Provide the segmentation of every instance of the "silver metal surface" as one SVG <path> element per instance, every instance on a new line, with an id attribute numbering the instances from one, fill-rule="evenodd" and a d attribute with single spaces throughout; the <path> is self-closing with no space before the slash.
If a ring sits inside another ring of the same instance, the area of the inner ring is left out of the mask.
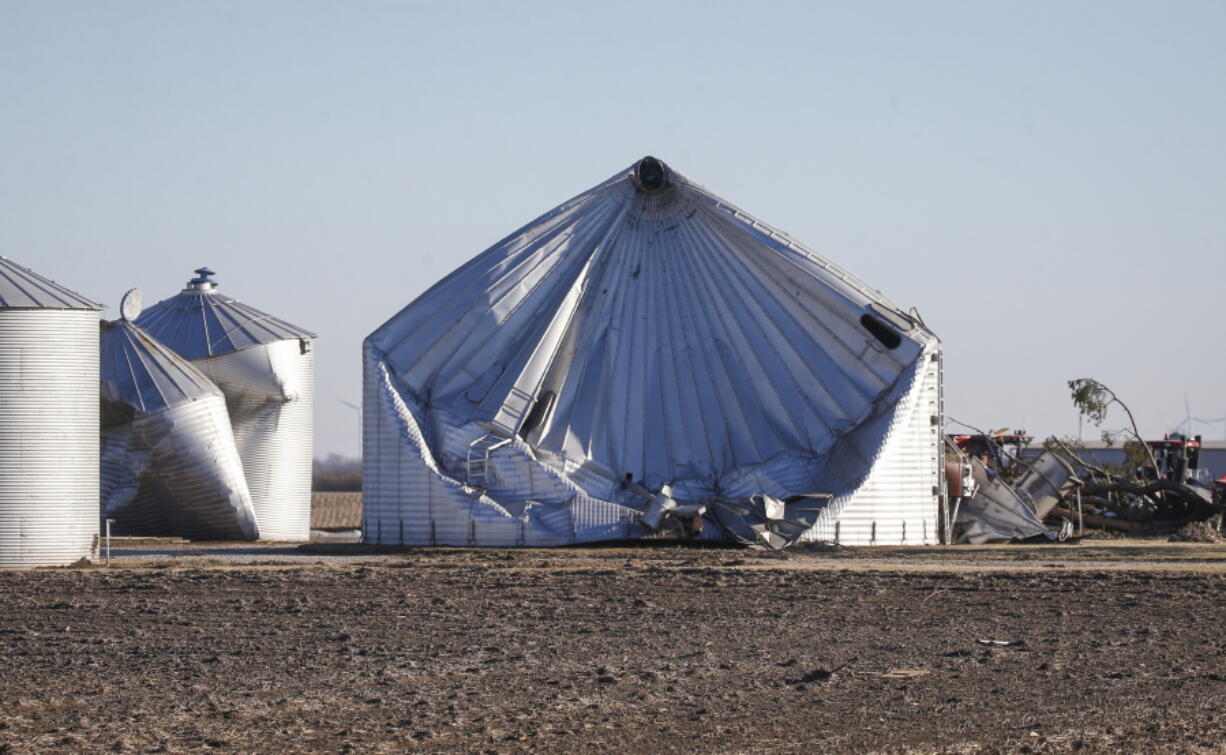
<path id="1" fill-rule="evenodd" d="M 103 515 L 115 519 L 116 531 L 121 535 L 174 536 L 197 540 L 256 540 L 259 536 L 255 511 L 221 391 L 196 368 L 126 320 L 103 323 L 101 335 L 102 367 L 102 440 L 101 495 Z"/>
<path id="2" fill-rule="evenodd" d="M 99 532 L 99 493 L 98 305 L 6 260 L 0 260 L 0 294 L 4 303 L 0 308 L 0 569 L 68 564 L 95 555 Z"/>
<path id="3" fill-rule="evenodd" d="M 212 272 L 206 268 L 199 268 L 196 277 L 177 295 L 146 308 L 136 321 L 138 325 L 156 339 L 187 359 L 195 361 L 281 340 L 315 339 L 315 334 L 220 293 Z"/>
<path id="4" fill-rule="evenodd" d="M 128 320 L 101 323 L 101 396 L 106 409 L 103 416 L 103 425 L 110 425 L 136 414 L 150 415 L 200 397 L 214 394 L 221 395 L 216 386 L 194 366 L 158 342 Z"/>
<path id="5" fill-rule="evenodd" d="M 650 530 L 639 523 L 647 504 L 623 484 L 627 477 L 653 492 L 670 485 L 679 510 L 697 511 L 714 498 L 766 501 L 808 494 L 830 497 L 812 529 L 835 538 L 834 521 L 848 518 L 850 542 L 935 542 L 939 535 L 940 469 L 939 342 L 922 324 L 839 267 L 663 165 L 649 158 L 538 218 L 448 276 L 375 331 L 364 345 L 364 537 L 372 543 L 541 544 L 642 536 Z M 719 537 L 718 527 L 708 527 L 702 537 Z"/>
<path id="6" fill-rule="evenodd" d="M 1042 520 L 1059 504 L 1063 496 L 1079 482 L 1073 475 L 1069 468 L 1062 464 L 1052 452 L 1045 451 L 1029 465 L 1014 487 L 1017 493 L 1028 502 L 1038 519 Z"/>
<path id="7" fill-rule="evenodd" d="M 225 393 L 231 424 L 260 527 L 260 538 L 265 540 L 306 541 L 310 538 L 311 481 L 312 477 L 314 354 L 297 340 L 282 340 L 193 363 Z"/>
<path id="8" fill-rule="evenodd" d="M 219 293 L 211 270 L 202 267 L 181 293 L 146 309 L 136 322 L 155 338 L 194 363 L 225 395 L 231 424 L 259 525 L 261 539 L 299 541 L 309 540 L 310 500 L 313 442 L 313 344 L 314 334 Z"/>
<path id="9" fill-rule="evenodd" d="M 970 461 L 977 489 L 973 495 L 963 500 L 958 512 L 956 523 L 962 532 L 959 543 L 979 544 L 1041 537 L 1054 540 L 1055 536 L 1036 515 L 1030 505 L 1011 487 L 998 477 L 990 475 L 980 459 L 972 457 Z"/>
<path id="10" fill-rule="evenodd" d="M 15 263 L 6 257 L 0 256 L 0 308 L 102 310 L 102 306 L 59 284 Z"/>

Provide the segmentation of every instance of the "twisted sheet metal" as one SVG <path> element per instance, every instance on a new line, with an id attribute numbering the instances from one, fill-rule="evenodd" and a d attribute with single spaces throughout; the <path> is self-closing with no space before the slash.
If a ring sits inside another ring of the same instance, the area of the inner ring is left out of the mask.
<path id="1" fill-rule="evenodd" d="M 123 535 L 184 537 L 195 540 L 256 540 L 259 536 L 255 511 L 233 435 L 223 393 L 196 368 L 124 319 L 102 324 L 102 434 L 101 505 L 105 516 L 116 520 L 113 532 Z"/>
<path id="2" fill-rule="evenodd" d="M 78 309 L 22 308 L 0 307 L 0 568 L 22 568 L 68 564 L 95 553 L 99 523 L 99 419 L 98 378 L 99 374 L 98 315 L 95 305 L 82 303 Z M 72 301 L 88 302 L 78 297 Z"/>
<path id="3" fill-rule="evenodd" d="M 224 392 L 234 435 L 259 524 L 261 540 L 309 541 L 313 439 L 313 397 L 314 357 L 309 341 L 283 340 L 192 363 Z"/>
<path id="4" fill-rule="evenodd" d="M 262 540 L 308 541 L 310 529 L 310 496 L 313 442 L 313 333 L 219 293 L 211 271 L 202 268 L 180 293 L 145 310 L 136 323 L 200 369 L 225 395 L 231 423 L 258 520 Z"/>
<path id="5" fill-rule="evenodd" d="M 643 504 L 620 485 L 626 475 L 654 492 L 666 485 L 683 501 L 828 493 L 834 501 L 820 519 L 861 511 L 888 518 L 870 538 L 877 542 L 932 542 L 937 536 L 937 442 L 931 437 L 939 377 L 930 381 L 926 366 L 938 351 L 937 339 L 917 321 L 845 271 L 673 171 L 665 185 L 648 185 L 632 167 L 525 226 L 438 283 L 372 334 L 365 344 L 364 466 L 368 540 L 385 543 L 389 530 L 418 542 L 513 544 L 536 536 L 521 512 L 542 509 L 556 522 L 568 515 L 568 530 L 536 533 L 575 541 L 647 534 L 638 523 Z M 479 482 L 467 478 L 465 457 L 487 437 L 514 439 L 491 454 Z M 499 516 L 519 519 L 529 531 L 487 533 L 489 500 Z"/>

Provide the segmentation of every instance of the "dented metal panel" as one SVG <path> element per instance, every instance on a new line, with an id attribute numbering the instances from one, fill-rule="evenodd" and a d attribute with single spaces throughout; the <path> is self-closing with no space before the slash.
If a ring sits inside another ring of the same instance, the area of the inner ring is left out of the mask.
<path id="1" fill-rule="evenodd" d="M 650 534 L 642 517 L 650 504 L 635 488 L 657 495 L 667 489 L 668 509 L 715 520 L 706 507 L 721 499 L 759 519 L 778 500 L 814 494 L 833 500 L 816 518 L 819 527 L 845 512 L 878 524 L 872 542 L 936 542 L 939 504 L 939 383 L 938 342 L 922 323 L 834 264 L 656 161 L 650 157 L 538 218 L 442 280 L 368 337 L 365 347 L 364 466 L 368 541 L 509 545 L 534 540 L 573 542 Z M 723 537 L 714 525 L 702 537 Z"/>
<path id="2" fill-rule="evenodd" d="M 101 336 L 102 364 L 102 514 L 116 520 L 112 531 L 119 535 L 174 536 L 197 540 L 255 540 L 260 536 L 255 513 L 222 392 L 196 368 L 125 319 L 103 324 Z"/>
<path id="3" fill-rule="evenodd" d="M 314 334 L 220 293 L 212 271 L 201 267 L 180 293 L 147 309 L 136 322 L 199 369 L 225 394 L 230 420 L 259 523 L 261 539 L 292 541 L 309 540 L 313 427 Z"/>
<path id="4" fill-rule="evenodd" d="M 313 444 L 313 403 L 314 355 L 309 341 L 283 340 L 192 363 L 218 386 L 225 396 L 235 439 L 259 522 L 261 540 L 304 541 L 310 538 L 311 481 Z"/>
<path id="5" fill-rule="evenodd" d="M 99 519 L 98 305 L 3 259 L 0 266 L 9 277 L 0 286 L 5 303 L 0 309 L 0 568 L 22 568 L 68 564 L 95 554 Z M 21 296 L 14 294 L 11 281 L 20 276 Z M 36 291 L 31 280 L 48 284 Z"/>

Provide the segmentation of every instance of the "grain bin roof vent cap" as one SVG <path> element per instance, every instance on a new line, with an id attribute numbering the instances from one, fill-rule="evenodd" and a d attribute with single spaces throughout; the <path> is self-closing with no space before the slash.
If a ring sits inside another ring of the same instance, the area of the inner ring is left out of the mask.
<path id="1" fill-rule="evenodd" d="M 217 287 L 217 283 L 211 277 L 216 273 L 207 267 L 202 267 L 195 270 L 197 277 L 191 279 L 183 293 L 212 293 Z"/>
<path id="2" fill-rule="evenodd" d="M 667 187 L 670 182 L 669 169 L 664 162 L 652 156 L 646 156 L 637 163 L 634 170 L 635 183 L 639 190 L 648 193 L 655 193 Z"/>

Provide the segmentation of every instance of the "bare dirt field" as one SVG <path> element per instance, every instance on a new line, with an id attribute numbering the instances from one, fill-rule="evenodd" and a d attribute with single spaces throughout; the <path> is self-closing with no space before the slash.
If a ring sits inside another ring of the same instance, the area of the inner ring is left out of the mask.
<path id="1" fill-rule="evenodd" d="M 1226 547 L 1152 543 L 1088 543 L 1081 546 L 887 549 L 777 553 L 671 547 L 496 551 L 430 549 L 395 553 L 336 547 L 171 546 L 118 549 L 112 567 L 0 573 L 0 752 L 237 750 L 628 751 L 796 752 L 801 751 L 1223 751 L 1226 731 Z"/>

